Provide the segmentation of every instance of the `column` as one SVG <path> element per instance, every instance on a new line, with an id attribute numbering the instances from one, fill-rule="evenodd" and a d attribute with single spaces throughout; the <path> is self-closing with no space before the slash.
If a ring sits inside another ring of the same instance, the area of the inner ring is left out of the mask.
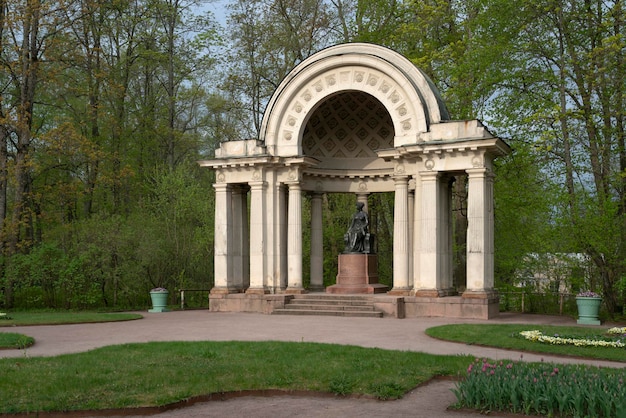
<path id="1" fill-rule="evenodd" d="M 287 227 L 288 239 L 287 245 L 288 249 L 287 270 L 287 293 L 303 293 L 302 260 L 302 194 L 299 182 L 288 183 L 289 188 L 288 203 L 288 223 Z"/>
<path id="2" fill-rule="evenodd" d="M 249 282 L 249 278 L 244 278 L 249 270 L 249 261 L 245 256 L 249 253 L 246 248 L 248 242 L 247 192 L 240 186 L 232 187 L 232 208 L 233 218 L 232 233 L 233 239 L 232 252 L 233 274 L 232 286 L 239 291 L 243 291 L 244 287 L 244 281 Z"/>
<path id="3" fill-rule="evenodd" d="M 388 293 L 396 295 L 410 295 L 409 280 L 409 231 L 408 200 L 408 176 L 399 176 L 394 178 L 395 186 L 394 209 L 394 234 L 393 257 L 393 289 Z"/>
<path id="4" fill-rule="evenodd" d="M 266 272 L 266 259 L 265 261 L 266 249 L 265 245 L 266 239 L 266 224 L 264 216 L 265 212 L 265 193 L 266 183 L 262 181 L 249 182 L 250 188 L 250 249 L 249 253 L 250 265 L 250 286 L 245 292 L 251 294 L 263 294 L 268 293 L 264 285 L 264 280 Z"/>
<path id="5" fill-rule="evenodd" d="M 486 168 L 476 168 L 466 170 L 468 177 L 468 219 L 467 242 L 467 290 L 463 293 L 463 297 L 488 298 L 493 295 L 494 277 L 493 226 L 493 182 L 492 177 Z"/>
<path id="6" fill-rule="evenodd" d="M 322 215 L 322 193 L 311 193 L 311 243 L 310 266 L 310 272 L 311 276 L 310 281 L 310 290 L 315 291 L 324 291 L 323 278 L 323 238 Z"/>
<path id="7" fill-rule="evenodd" d="M 422 180 L 418 173 L 415 177 L 414 205 L 413 214 L 413 224 L 412 247 L 412 263 L 413 267 L 412 276 L 412 281 L 413 291 L 420 289 L 422 287 L 420 277 L 421 272 L 420 268 L 421 246 L 422 214 Z"/>
<path id="8" fill-rule="evenodd" d="M 439 186 L 439 191 L 440 195 L 439 200 L 441 206 L 438 212 L 439 228 L 441 240 L 439 249 L 440 257 L 440 265 L 441 279 L 439 287 L 439 295 L 450 295 L 454 294 L 453 281 L 453 261 L 451 213 L 452 203 L 452 185 L 455 177 L 445 176 L 440 179 Z"/>
<path id="9" fill-rule="evenodd" d="M 214 286 L 211 291 L 211 294 L 228 294 L 232 278 L 232 267 L 233 265 L 231 256 L 232 252 L 232 195 L 230 185 L 225 183 L 214 183 L 215 195 L 214 261 Z"/>
<path id="10" fill-rule="evenodd" d="M 287 285 L 286 277 L 287 275 L 287 237 L 286 232 L 287 214 L 285 186 L 278 182 L 272 173 L 267 173 L 273 177 L 268 182 L 266 200 L 266 240 L 265 244 L 266 248 L 266 280 L 265 285 L 269 287 L 270 293 L 278 293 L 286 289 Z"/>
<path id="11" fill-rule="evenodd" d="M 416 296 L 435 297 L 440 296 L 441 280 L 441 244 L 442 240 L 440 226 L 439 216 L 441 209 L 441 195 L 439 185 L 440 181 L 438 172 L 426 171 L 428 172 L 421 172 L 421 208 L 419 266 L 419 282 L 415 284 Z"/>
<path id="12" fill-rule="evenodd" d="M 409 242 L 408 251 L 409 256 L 408 275 L 408 285 L 411 290 L 413 288 L 414 280 L 414 260 L 413 256 L 414 252 L 414 234 L 415 226 L 414 228 L 415 220 L 415 191 L 409 191 L 408 196 L 408 238 Z"/>
<path id="13" fill-rule="evenodd" d="M 277 243 L 277 257 L 276 276 L 281 290 L 287 290 L 288 262 L 288 197 L 288 187 L 281 184 L 277 184 L 276 189 L 276 214 L 278 219 L 276 220 L 277 229 L 275 234 Z"/>

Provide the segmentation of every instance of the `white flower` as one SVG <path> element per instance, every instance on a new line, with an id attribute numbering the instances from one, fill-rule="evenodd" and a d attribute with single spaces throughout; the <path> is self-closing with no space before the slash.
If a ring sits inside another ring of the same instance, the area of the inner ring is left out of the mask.
<path id="1" fill-rule="evenodd" d="M 612 327 L 614 328 L 610 328 L 607 332 L 609 334 L 626 334 L 626 327 Z"/>
<path id="2" fill-rule="evenodd" d="M 589 339 L 571 338 L 553 337 L 544 335 L 538 330 L 533 330 L 529 331 L 523 331 L 519 333 L 528 340 L 535 342 L 539 342 L 557 345 L 572 345 L 582 347 L 586 346 L 622 348 L 626 347 L 625 343 L 618 341 L 590 340 Z"/>

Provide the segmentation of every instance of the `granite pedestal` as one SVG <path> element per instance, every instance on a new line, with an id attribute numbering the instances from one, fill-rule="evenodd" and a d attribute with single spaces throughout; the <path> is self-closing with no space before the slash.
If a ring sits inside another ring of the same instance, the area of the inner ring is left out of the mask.
<path id="1" fill-rule="evenodd" d="M 354 254 L 340 254 L 338 260 L 338 273 L 335 285 L 330 286 L 326 288 L 326 293 L 343 294 L 363 293 L 370 294 L 388 292 L 389 287 L 378 283 L 378 259 L 376 254 L 366 254 L 356 253 Z"/>

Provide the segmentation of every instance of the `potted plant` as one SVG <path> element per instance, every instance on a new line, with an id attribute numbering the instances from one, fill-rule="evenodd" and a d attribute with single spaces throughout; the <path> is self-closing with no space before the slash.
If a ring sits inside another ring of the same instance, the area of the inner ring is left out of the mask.
<path id="1" fill-rule="evenodd" d="M 169 293 L 167 289 L 160 287 L 156 288 L 153 288 L 150 292 L 152 303 L 153 308 L 148 310 L 150 312 L 168 312 L 167 306 L 167 302 Z"/>
<path id="2" fill-rule="evenodd" d="M 583 291 L 577 294 L 576 299 L 579 315 L 577 322 L 578 324 L 591 325 L 600 325 L 601 323 L 598 317 L 600 305 L 602 301 L 601 295 L 591 291 Z"/>

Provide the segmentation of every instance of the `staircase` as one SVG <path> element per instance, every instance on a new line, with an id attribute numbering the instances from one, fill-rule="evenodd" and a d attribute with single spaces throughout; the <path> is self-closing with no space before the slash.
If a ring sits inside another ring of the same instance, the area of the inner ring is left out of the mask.
<path id="1" fill-rule="evenodd" d="M 361 317 L 382 318 L 383 312 L 375 309 L 372 297 L 363 295 L 341 295 L 319 294 L 302 294 L 300 295 L 293 295 L 293 298 L 286 301 L 284 308 L 278 308 L 273 310 L 272 314 L 277 315 L 307 315 L 330 316 Z"/>

